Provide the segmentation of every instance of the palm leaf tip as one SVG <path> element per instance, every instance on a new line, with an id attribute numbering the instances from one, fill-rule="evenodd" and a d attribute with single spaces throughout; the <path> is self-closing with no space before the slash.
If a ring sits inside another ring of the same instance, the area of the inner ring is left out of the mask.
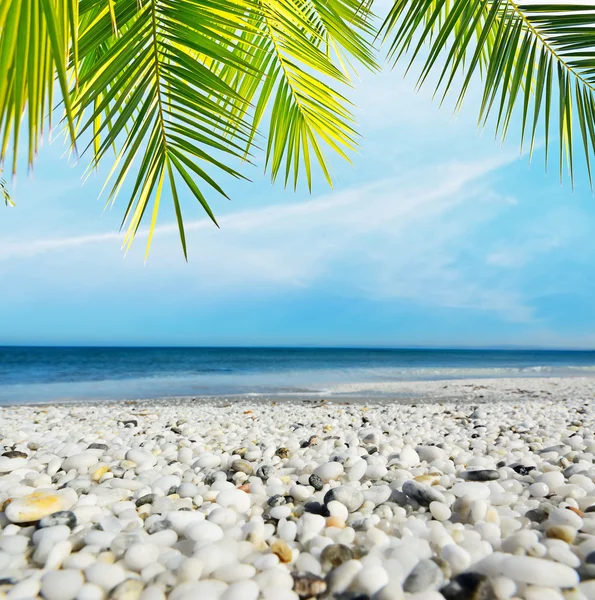
<path id="1" fill-rule="evenodd" d="M 323 145 L 344 156 L 355 144 L 355 134 L 346 98 L 332 86 L 348 86 L 349 82 L 344 68 L 350 58 L 374 68 L 375 62 L 368 38 L 372 30 L 358 0 L 216 0 L 208 5 L 191 0 L 150 0 L 139 5 L 133 0 L 84 0 L 81 10 L 84 23 L 79 46 L 80 66 L 77 90 L 71 90 L 77 115 L 82 115 L 79 133 L 93 136 L 86 150 L 92 153 L 92 165 L 97 166 L 115 146 L 118 152 L 109 179 L 108 202 L 113 202 L 129 176 L 134 181 L 123 219 L 128 249 L 147 214 L 151 213 L 148 246 L 151 242 L 164 186 L 171 190 L 184 257 L 188 255 L 182 216 L 183 189 L 200 204 L 214 224 L 218 225 L 207 197 L 208 189 L 228 198 L 212 173 L 218 171 L 236 178 L 245 178 L 232 164 L 248 159 L 265 114 L 270 111 L 266 162 L 274 180 L 283 173 L 286 183 L 302 173 L 311 187 L 311 160 L 316 160 L 330 181 Z"/>
<path id="2" fill-rule="evenodd" d="M 460 85 L 455 106 L 459 109 L 472 80 L 476 78 L 482 82 L 483 89 L 480 110 L 480 123 L 485 126 L 492 116 L 497 134 L 504 138 L 507 134 L 515 111 L 521 112 L 520 145 L 530 136 L 530 155 L 533 151 L 537 132 L 544 135 L 547 162 L 549 144 L 552 133 L 552 109 L 558 109 L 557 136 L 559 140 L 560 177 L 565 166 L 573 182 L 575 169 L 575 129 L 579 129 L 588 177 L 591 182 L 591 160 L 595 147 L 593 121 L 595 102 L 595 7 L 572 3 L 544 4 L 521 3 L 509 0 L 396 0 L 381 28 L 383 38 L 389 42 L 389 54 L 394 60 L 409 54 L 411 66 L 417 58 L 423 61 L 418 83 L 424 85 L 433 71 L 439 75 L 435 91 L 444 99 L 455 85 Z M 430 48 L 422 60 L 423 47 Z"/>
<path id="3" fill-rule="evenodd" d="M 12 207 L 16 206 L 15 202 L 14 202 L 8 189 L 7 183 L 4 179 L 0 177 L 0 194 L 6 206 L 10 206 Z"/>

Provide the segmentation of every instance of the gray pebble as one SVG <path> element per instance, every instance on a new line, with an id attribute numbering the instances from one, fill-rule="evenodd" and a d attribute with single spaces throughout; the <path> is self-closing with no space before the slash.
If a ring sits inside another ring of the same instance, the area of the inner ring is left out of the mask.
<path id="1" fill-rule="evenodd" d="M 286 502 L 285 498 L 281 495 L 280 494 L 276 494 L 268 499 L 267 504 L 271 507 L 275 507 L 280 506 L 285 504 Z"/>
<path id="2" fill-rule="evenodd" d="M 444 496 L 439 491 L 435 490 L 430 486 L 425 485 L 413 480 L 408 480 L 403 484 L 402 489 L 403 493 L 410 498 L 414 499 L 422 505 L 427 506 L 433 501 L 444 502 Z"/>
<path id="3" fill-rule="evenodd" d="M 437 590 L 444 584 L 444 575 L 441 569 L 433 560 L 428 559 L 424 559 L 417 563 L 417 564 L 409 574 L 403 583 L 403 590 L 409 593 L 419 593 L 428 590 Z"/>
<path id="4" fill-rule="evenodd" d="M 72 529 L 76 526 L 77 522 L 76 515 L 70 511 L 59 511 L 42 518 L 38 524 L 38 528 L 42 528 L 53 527 L 59 525 L 65 525 Z"/>
<path id="5" fill-rule="evenodd" d="M 101 443 L 91 443 L 88 447 L 88 449 L 94 449 L 107 451 L 108 449 L 108 445 Z"/>
<path id="6" fill-rule="evenodd" d="M 262 466 L 258 468 L 256 472 L 256 476 L 257 476 L 263 480 L 266 480 L 271 477 L 276 473 L 276 469 L 273 467 L 269 465 L 262 465 Z"/>
<path id="7" fill-rule="evenodd" d="M 150 525 L 147 529 L 147 533 L 152 534 L 161 531 L 173 528 L 172 523 L 167 519 L 162 519 Z"/>
<path id="8" fill-rule="evenodd" d="M 242 472 L 250 476 L 253 472 L 253 467 L 250 462 L 242 459 L 237 459 L 232 462 L 231 466 L 231 470 L 235 472 Z"/>
<path id="9" fill-rule="evenodd" d="M 323 566 L 327 568 L 334 568 L 353 558 L 353 552 L 348 546 L 341 544 L 331 544 L 324 548 L 320 556 L 320 560 Z"/>
<path id="10" fill-rule="evenodd" d="M 364 498 L 362 493 L 357 489 L 346 485 L 344 486 L 339 486 L 332 488 L 325 494 L 324 499 L 325 505 L 334 500 L 339 502 L 347 508 L 349 512 L 354 512 L 358 510 L 364 502 Z"/>
<path id="11" fill-rule="evenodd" d="M 135 503 L 137 507 L 144 506 L 142 505 L 149 504 L 153 504 L 156 499 L 156 494 L 152 493 L 149 493 L 137 499 Z"/>

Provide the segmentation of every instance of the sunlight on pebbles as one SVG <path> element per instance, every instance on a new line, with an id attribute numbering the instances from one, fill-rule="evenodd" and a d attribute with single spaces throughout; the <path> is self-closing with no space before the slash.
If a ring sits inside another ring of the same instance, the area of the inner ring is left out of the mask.
<path id="1" fill-rule="evenodd" d="M 16 600 L 42 597 L 48 600 L 212 600 L 294 600 L 310 598 L 334 598 L 342 600 L 595 600 L 595 448 L 593 408 L 579 394 L 561 401 L 494 402 L 477 407 L 461 402 L 412 405 L 301 403 L 179 401 L 3 408 L 0 423 L 0 597 Z"/>

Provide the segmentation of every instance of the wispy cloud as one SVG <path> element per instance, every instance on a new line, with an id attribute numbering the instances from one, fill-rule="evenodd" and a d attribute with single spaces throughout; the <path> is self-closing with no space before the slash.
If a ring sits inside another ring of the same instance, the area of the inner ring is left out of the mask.
<path id="1" fill-rule="evenodd" d="M 530 319 L 530 311 L 516 294 L 491 281 L 470 277 L 460 259 L 465 250 L 466 232 L 509 204 L 511 199 L 494 194 L 487 175 L 515 159 L 510 155 L 502 153 L 487 160 L 419 168 L 402 179 L 389 179 L 334 193 L 308 201 L 276 205 L 234 213 L 220 219 L 221 230 L 216 230 L 207 219 L 187 223 L 191 262 L 187 266 L 181 262 L 176 224 L 162 225 L 156 229 L 155 247 L 144 272 L 162 278 L 174 277 L 187 293 L 229 294 L 250 290 L 287 290 L 327 285 L 342 292 L 379 300 L 402 298 L 433 305 L 496 311 L 512 319 Z M 86 257 L 86 262 L 108 272 L 111 280 L 130 276 L 130 261 L 138 268 L 139 251 L 147 232 L 141 232 L 132 255 L 125 259 L 105 250 L 117 246 L 120 236 L 115 233 L 38 240 L 32 243 L 6 242 L 0 244 L 0 261 L 51 260 L 52 255 L 59 256 L 65 272 L 69 272 L 68 257 Z"/>

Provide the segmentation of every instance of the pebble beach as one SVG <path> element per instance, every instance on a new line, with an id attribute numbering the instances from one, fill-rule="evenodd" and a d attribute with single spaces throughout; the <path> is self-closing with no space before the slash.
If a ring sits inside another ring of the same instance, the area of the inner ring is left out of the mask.
<path id="1" fill-rule="evenodd" d="M 375 399 L 194 399 L 1 407 L 0 413 L 0 598 L 62 600 L 300 600 L 310 598 L 349 600 L 595 600 L 595 379 L 541 379 L 412 383 L 406 391 L 416 396 L 407 400 Z"/>

